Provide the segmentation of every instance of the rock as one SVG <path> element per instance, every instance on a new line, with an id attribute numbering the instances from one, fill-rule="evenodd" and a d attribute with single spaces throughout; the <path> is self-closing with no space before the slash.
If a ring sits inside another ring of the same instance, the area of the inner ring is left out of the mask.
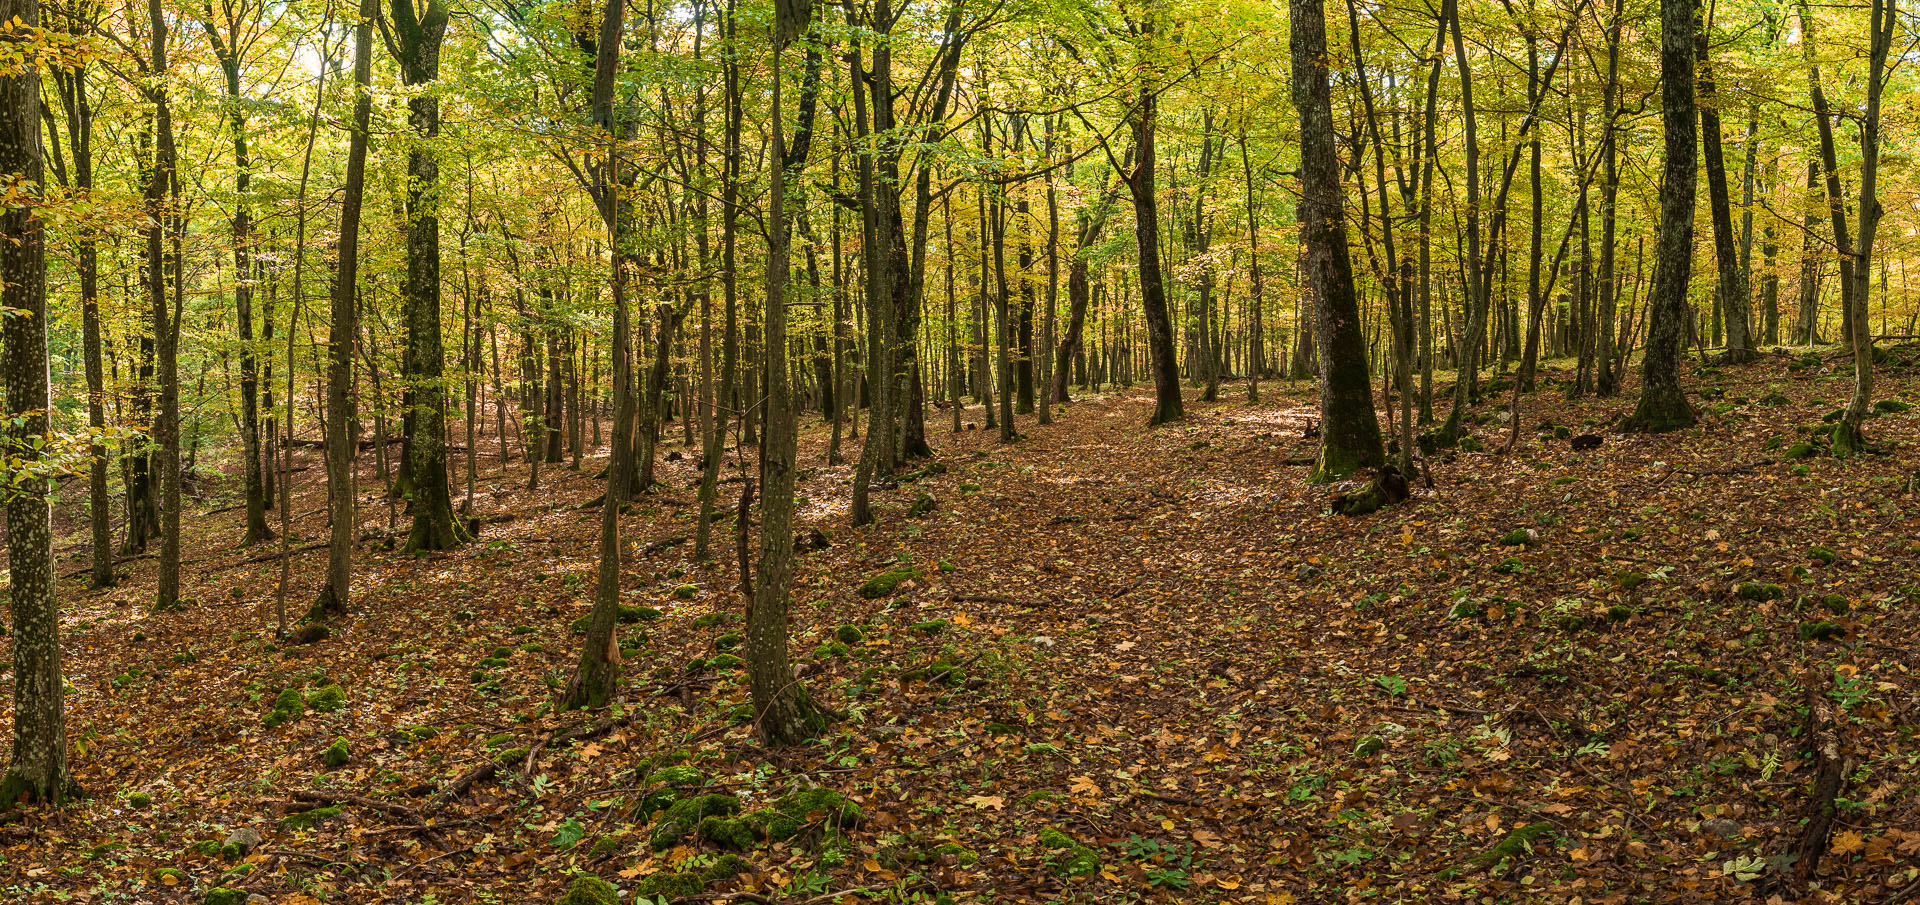
<path id="1" fill-rule="evenodd" d="M 262 836 L 258 829 L 251 827 L 239 827 L 231 831 L 223 844 L 222 849 L 233 845 L 241 856 L 249 854 L 262 844 Z"/>
<path id="2" fill-rule="evenodd" d="M 872 727 L 869 733 L 874 739 L 885 741 L 895 740 L 904 736 L 906 729 L 902 726 L 886 724 Z"/>
<path id="3" fill-rule="evenodd" d="M 797 532 L 793 544 L 793 553 L 800 554 L 826 549 L 830 544 L 830 539 L 824 532 L 817 528 L 809 527 Z"/>
<path id="4" fill-rule="evenodd" d="M 1742 826 L 1736 821 L 1725 818 L 1713 818 L 1700 823 L 1699 832 L 1725 840 L 1735 840 L 1741 838 L 1743 834 Z"/>
<path id="5" fill-rule="evenodd" d="M 1322 572 L 1321 568 L 1311 563 L 1303 563 L 1295 568 L 1295 579 L 1303 581 L 1310 580 L 1319 576 Z"/>
<path id="6" fill-rule="evenodd" d="M 1587 451 L 1600 448 L 1605 440 L 1598 434 L 1584 434 L 1571 438 L 1570 443 L 1571 448 L 1576 451 Z"/>

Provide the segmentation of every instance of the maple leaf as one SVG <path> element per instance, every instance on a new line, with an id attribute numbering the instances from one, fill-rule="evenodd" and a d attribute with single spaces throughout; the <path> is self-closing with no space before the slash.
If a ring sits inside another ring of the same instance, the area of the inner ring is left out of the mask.
<path id="1" fill-rule="evenodd" d="M 1097 797 L 1102 793 L 1100 788 L 1089 776 L 1075 776 L 1069 778 L 1069 790 L 1071 794 L 1090 797 Z"/>
<path id="2" fill-rule="evenodd" d="M 1844 831 L 1834 835 L 1830 848 L 1836 854 L 1850 854 L 1860 850 L 1865 846 L 1865 841 L 1859 833 L 1852 831 Z"/>
<path id="3" fill-rule="evenodd" d="M 977 808 L 1000 810 L 1004 808 L 1005 801 L 1003 796 L 988 796 L 974 795 L 966 799 L 967 803 Z"/>

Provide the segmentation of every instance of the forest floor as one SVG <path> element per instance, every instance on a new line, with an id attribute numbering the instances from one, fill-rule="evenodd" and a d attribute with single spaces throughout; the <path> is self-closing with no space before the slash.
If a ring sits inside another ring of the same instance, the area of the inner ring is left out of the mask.
<path id="1" fill-rule="evenodd" d="M 715 562 L 690 562 L 696 504 L 692 455 L 661 465 L 663 488 L 633 505 L 623 586 L 630 612 L 624 701 L 607 713 L 554 713 L 547 703 L 579 655 L 570 624 L 589 611 L 596 560 L 598 469 L 543 468 L 541 489 L 525 491 L 525 465 L 481 459 L 479 543 L 422 559 L 360 548 L 354 611 L 312 646 L 274 643 L 275 548 L 237 549 L 238 511 L 188 516 L 186 608 L 151 614 L 152 560 L 131 562 L 118 589 L 87 593 L 79 536 L 61 554 L 70 734 L 83 803 L 0 825 L 0 897 L 10 902 L 201 903 L 215 886 L 257 893 L 274 903 L 549 903 L 580 871 L 682 902 L 1500 902 L 1911 901 L 1920 890 L 1919 684 L 1920 408 L 1869 422 L 1879 453 L 1852 461 L 1787 456 L 1850 392 L 1850 366 L 1829 349 L 1809 367 L 1783 354 L 1740 368 L 1688 368 L 1706 415 L 1700 428 L 1661 438 L 1611 433 L 1631 398 L 1565 400 L 1554 368 L 1525 405 L 1515 452 L 1448 454 L 1409 502 L 1360 519 L 1328 514 L 1329 486 L 1306 484 L 1312 387 L 1268 382 L 1254 405 L 1236 383 L 1168 428 L 1144 429 L 1152 398 L 1141 389 L 1082 397 L 1012 447 L 984 429 L 950 434 L 945 410 L 929 426 L 944 469 L 877 493 L 877 525 L 847 528 L 850 467 L 824 465 L 824 428 L 811 418 L 803 436 L 800 522 L 830 534 L 830 546 L 797 558 L 791 644 L 812 692 L 841 716 L 819 744 L 769 753 L 752 736 L 743 673 L 713 659 L 741 624 L 731 520 L 715 525 Z M 1805 885 L 1791 876 L 1820 761 L 1811 738 L 1835 734 L 1844 757 L 1829 851 Z M 318 459 L 297 477 L 295 549 L 323 538 Z M 1882 366 L 1876 398 L 1920 402 L 1920 350 L 1904 348 Z M 679 799 L 693 818 L 738 807 L 759 817 L 677 836 L 655 809 Z M 311 601 L 325 551 L 295 556 L 291 611 Z M 312 704 L 303 717 L 269 729 L 262 719 L 287 689 Z M 870 576 L 903 567 L 920 574 L 873 600 L 856 592 Z M 435 792 L 496 760 L 508 765 L 442 807 Z M 1476 430 L 1488 451 L 1505 445 L 1501 392 Z M 745 847 L 746 872 L 718 877 L 726 843 Z M 1602 433 L 1599 450 L 1573 451 L 1567 434 Z M 221 853 L 236 827 L 261 834 Z M 368 501 L 362 517 L 384 523 L 386 504 Z M 939 508 L 907 517 L 922 492 Z"/>

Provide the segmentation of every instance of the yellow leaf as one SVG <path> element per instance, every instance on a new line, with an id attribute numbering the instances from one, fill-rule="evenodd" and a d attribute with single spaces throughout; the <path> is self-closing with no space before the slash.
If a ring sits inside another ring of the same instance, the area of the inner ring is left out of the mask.
<path id="1" fill-rule="evenodd" d="M 967 803 L 977 808 L 991 808 L 997 810 L 1003 809 L 1005 802 L 1002 796 L 985 796 L 975 795 L 968 798 Z"/>
<path id="2" fill-rule="evenodd" d="M 1101 788 L 1088 776 L 1076 776 L 1070 778 L 1069 790 L 1072 795 L 1097 796 L 1101 794 Z"/>
<path id="3" fill-rule="evenodd" d="M 1864 839 L 1859 833 L 1851 831 L 1844 831 L 1834 835 L 1830 850 L 1838 854 L 1849 854 L 1861 850 L 1864 846 Z"/>
<path id="4" fill-rule="evenodd" d="M 954 624 L 963 628 L 970 627 L 973 623 L 973 619 L 964 613 L 955 613 L 951 620 Z"/>

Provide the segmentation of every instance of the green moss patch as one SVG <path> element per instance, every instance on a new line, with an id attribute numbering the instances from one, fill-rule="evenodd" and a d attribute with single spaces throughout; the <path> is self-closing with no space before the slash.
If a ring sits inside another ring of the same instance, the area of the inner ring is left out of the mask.
<path id="1" fill-rule="evenodd" d="M 864 599 L 879 599 L 890 594 L 903 583 L 919 578 L 923 574 L 919 569 L 908 567 L 887 570 L 872 576 L 858 588 L 857 593 Z"/>

